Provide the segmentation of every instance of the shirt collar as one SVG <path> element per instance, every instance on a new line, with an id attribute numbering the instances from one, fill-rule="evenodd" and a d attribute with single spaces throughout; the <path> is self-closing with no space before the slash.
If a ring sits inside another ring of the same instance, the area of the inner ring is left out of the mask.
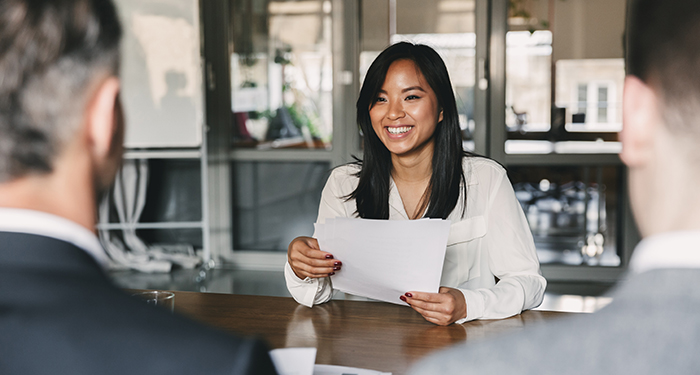
<path id="1" fill-rule="evenodd" d="M 0 208 L 0 231 L 38 235 L 49 237 L 70 243 L 84 250 L 89 254 L 104 268 L 108 265 L 109 260 L 105 252 L 95 234 L 74 222 L 52 214 L 38 211 L 24 209 L 4 208 Z"/>
<path id="2" fill-rule="evenodd" d="M 394 212 L 398 215 L 404 220 L 408 220 L 408 216 L 405 210 L 399 191 L 394 182 L 393 177 L 390 176 L 390 188 L 388 201 L 390 208 L 393 208 Z M 392 216 L 390 212 L 390 218 Z"/>
<path id="3" fill-rule="evenodd" d="M 396 186 L 392 176 L 390 176 L 390 184 L 389 197 L 388 201 L 390 208 L 393 208 L 394 212 L 398 215 L 403 219 L 408 220 L 408 215 L 405 210 L 400 194 Z M 465 168 L 464 173 L 467 186 L 478 185 L 478 179 L 474 170 L 471 163 L 469 163 L 469 168 Z M 464 198 L 463 196 L 457 204 L 461 204 Z M 390 212 L 390 217 L 392 216 Z M 427 206 L 426 211 L 427 213 Z"/>
<path id="4" fill-rule="evenodd" d="M 678 231 L 659 234 L 648 237 L 642 240 L 636 247 L 633 255 L 630 261 L 629 268 L 632 273 L 640 273 L 651 270 L 661 268 L 700 268 L 700 231 Z"/>

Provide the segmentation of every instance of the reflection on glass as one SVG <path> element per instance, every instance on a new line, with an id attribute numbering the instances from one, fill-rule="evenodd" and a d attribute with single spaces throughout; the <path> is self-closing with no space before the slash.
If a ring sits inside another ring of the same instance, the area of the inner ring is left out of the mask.
<path id="1" fill-rule="evenodd" d="M 330 148 L 332 139 L 332 96 L 331 1 L 270 1 L 232 0 L 231 26 L 232 34 L 231 72 L 232 108 L 234 131 L 234 144 L 238 147 L 253 147 L 264 149 L 288 147 L 301 148 Z"/>
<path id="2" fill-rule="evenodd" d="M 236 183 L 233 189 L 234 206 L 233 211 L 233 229 L 234 249 L 241 250 L 286 251 L 291 240 L 298 236 L 312 236 L 314 228 L 313 224 L 316 220 L 321 192 L 330 171 L 329 162 L 262 162 L 240 161 L 233 163 L 233 179 Z"/>
<path id="3" fill-rule="evenodd" d="M 360 82 L 362 82 L 369 67 L 379 53 L 390 44 L 402 41 L 429 45 L 441 55 L 448 69 L 455 93 L 465 149 L 474 150 L 472 138 L 475 126 L 474 113 L 475 50 L 476 40 L 474 23 L 475 0 L 442 0 L 438 1 L 396 0 L 395 7 L 391 7 L 388 0 L 362 0 L 362 33 L 360 61 Z"/>
<path id="4" fill-rule="evenodd" d="M 505 147 L 508 154 L 589 153 L 619 153 L 620 149 L 616 134 L 621 128 L 621 101 L 624 70 L 622 45 L 625 14 L 625 0 L 613 0 L 602 2 L 570 2 L 558 1 L 540 2 L 512 0 L 509 18 L 509 31 L 506 35 L 506 125 L 508 135 Z"/>
<path id="5" fill-rule="evenodd" d="M 618 175 L 619 167 L 510 167 L 509 171 L 517 197 L 524 211 L 533 234 L 541 264 L 554 263 L 573 265 L 585 265 L 617 266 L 621 263 L 617 253 L 616 236 L 617 227 L 616 223 L 619 191 Z"/>
<path id="6" fill-rule="evenodd" d="M 551 79 L 552 32 L 548 31 L 536 31 L 532 34 L 528 31 L 520 31 L 516 32 L 508 32 L 506 36 L 506 79 L 506 126 L 510 132 L 547 132 L 550 128 Z"/>

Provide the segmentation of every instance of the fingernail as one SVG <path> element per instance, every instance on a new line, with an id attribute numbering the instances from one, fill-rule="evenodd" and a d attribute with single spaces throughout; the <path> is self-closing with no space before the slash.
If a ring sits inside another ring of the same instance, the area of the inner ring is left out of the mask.
<path id="1" fill-rule="evenodd" d="M 333 269 L 336 271 L 341 269 L 341 267 L 334 267 Z"/>
<path id="2" fill-rule="evenodd" d="M 333 259 L 333 255 L 329 254 L 326 254 L 325 258 L 328 259 Z"/>
<path id="3" fill-rule="evenodd" d="M 410 293 L 408 292 L 404 294 L 406 295 L 404 296 L 411 298 L 414 296 Z"/>
<path id="4" fill-rule="evenodd" d="M 333 264 L 336 266 L 341 266 L 342 264 L 342 262 L 338 261 L 337 261 Z"/>
<path id="5" fill-rule="evenodd" d="M 402 295 L 401 294 L 400 299 L 405 302 L 406 302 L 406 297 Z"/>
<path id="6" fill-rule="evenodd" d="M 331 272 L 330 274 L 329 272 L 329 276 L 335 275 L 335 272 Z"/>

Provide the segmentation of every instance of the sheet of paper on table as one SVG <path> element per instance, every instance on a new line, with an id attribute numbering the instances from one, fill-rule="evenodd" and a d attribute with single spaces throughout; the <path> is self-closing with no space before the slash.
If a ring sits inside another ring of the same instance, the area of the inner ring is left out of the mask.
<path id="1" fill-rule="evenodd" d="M 314 367 L 313 375 L 391 375 L 391 372 L 382 372 L 373 370 L 340 366 L 330 365 L 326 365 L 316 364 Z"/>
<path id="2" fill-rule="evenodd" d="M 304 348 L 284 348 L 271 350 L 269 353 L 272 360 L 279 375 L 312 375 L 316 356 L 317 349 L 312 347 L 308 347 Z"/>
<path id="3" fill-rule="evenodd" d="M 317 348 L 282 348 L 270 350 L 270 355 L 277 371 L 280 375 L 392 375 L 388 373 L 365 369 L 331 365 L 314 364 L 317 351 Z"/>
<path id="4" fill-rule="evenodd" d="M 316 236 L 321 249 L 330 253 L 343 264 L 341 270 L 331 277 L 333 288 L 351 294 L 402 305 L 407 305 L 398 298 L 408 291 L 438 292 L 451 221 L 436 219 L 404 220 L 377 220 L 342 218 L 327 219 L 324 224 L 316 224 Z"/>

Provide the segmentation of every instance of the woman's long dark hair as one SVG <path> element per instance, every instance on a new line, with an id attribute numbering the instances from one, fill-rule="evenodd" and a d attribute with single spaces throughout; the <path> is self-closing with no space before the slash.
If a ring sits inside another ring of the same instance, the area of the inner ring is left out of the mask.
<path id="1" fill-rule="evenodd" d="M 438 107 L 443 113 L 443 120 L 437 124 L 434 134 L 434 150 L 432 160 L 432 175 L 429 185 L 428 209 L 424 217 L 446 219 L 457 205 L 462 189 L 466 199 L 466 184 L 461 160 L 467 154 L 463 151 L 461 134 L 455 98 L 445 64 L 435 50 L 424 45 L 401 42 L 386 48 L 371 64 L 364 81 L 356 104 L 358 124 L 364 135 L 364 147 L 363 160 L 356 162 L 361 166 L 358 186 L 346 199 L 356 199 L 358 217 L 372 219 L 389 219 L 389 206 L 388 202 L 392 164 L 390 153 L 374 131 L 371 121 L 369 111 L 383 85 L 390 65 L 397 60 L 410 60 L 418 67 L 437 97 Z"/>

